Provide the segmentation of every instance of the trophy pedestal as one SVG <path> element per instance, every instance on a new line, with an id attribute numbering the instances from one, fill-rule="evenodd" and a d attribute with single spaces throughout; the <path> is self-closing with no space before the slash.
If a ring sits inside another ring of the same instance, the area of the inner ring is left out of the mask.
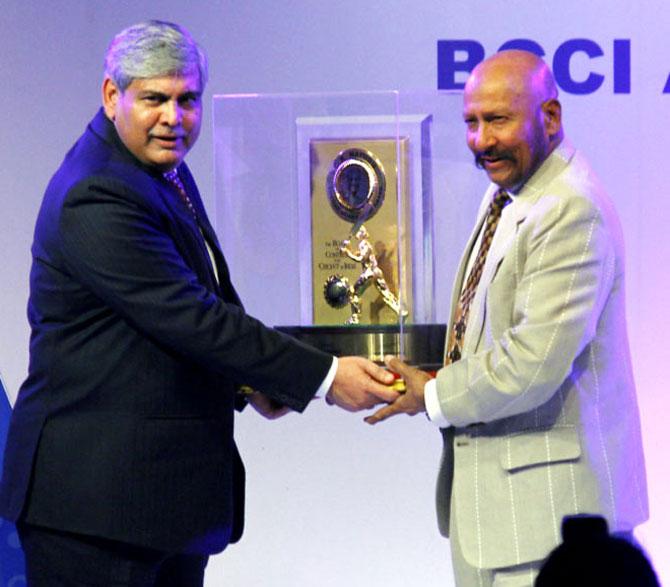
<path id="1" fill-rule="evenodd" d="M 276 330 L 283 332 L 305 343 L 336 356 L 361 356 L 381 364 L 385 355 L 400 356 L 408 363 L 421 369 L 431 371 L 439 369 L 443 364 L 443 358 L 446 330 L 446 324 L 406 324 L 402 326 L 402 332 L 399 324 L 390 324 L 376 325 L 362 324 L 360 325 L 323 326 L 277 326 Z"/>

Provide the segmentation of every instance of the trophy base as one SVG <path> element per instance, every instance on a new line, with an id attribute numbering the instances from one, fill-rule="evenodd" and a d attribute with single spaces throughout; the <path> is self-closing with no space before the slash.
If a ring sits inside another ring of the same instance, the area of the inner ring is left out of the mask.
<path id="1" fill-rule="evenodd" d="M 408 363 L 423 370 L 434 371 L 443 366 L 443 358 L 446 330 L 446 324 L 404 324 L 401 331 L 400 324 L 370 325 L 360 325 L 318 326 L 276 326 L 276 330 L 289 335 L 305 343 L 336 356 L 362 356 L 382 365 L 384 356 L 389 355 L 399 356 Z M 401 340 L 403 349 L 401 356 Z"/>

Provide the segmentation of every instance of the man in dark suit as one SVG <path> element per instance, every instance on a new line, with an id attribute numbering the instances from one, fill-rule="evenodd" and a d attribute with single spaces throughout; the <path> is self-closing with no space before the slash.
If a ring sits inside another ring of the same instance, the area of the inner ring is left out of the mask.
<path id="1" fill-rule="evenodd" d="M 244 469 L 233 439 L 233 416 L 241 383 L 258 390 L 247 399 L 269 418 L 290 409 L 302 412 L 319 389 L 345 410 L 363 409 L 398 397 L 384 385 L 393 377 L 373 363 L 355 357 L 336 359 L 268 328 L 245 313 L 229 279 L 227 266 L 184 158 L 197 139 L 201 121 L 201 98 L 208 74 L 204 54 L 186 31 L 173 24 L 153 21 L 128 28 L 115 37 L 107 53 L 102 108 L 69 153 L 47 188 L 35 230 L 29 314 L 32 329 L 29 375 L 19 393 L 11 423 L 0 490 L 0 515 L 18 522 L 30 585 L 201 585 L 208 554 L 218 552 L 241 537 L 243 523 Z"/>

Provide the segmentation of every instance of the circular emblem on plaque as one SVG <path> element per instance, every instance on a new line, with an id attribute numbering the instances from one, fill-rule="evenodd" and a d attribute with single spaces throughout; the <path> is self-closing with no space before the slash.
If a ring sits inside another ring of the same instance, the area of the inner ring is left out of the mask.
<path id="1" fill-rule="evenodd" d="M 364 221 L 372 217 L 379 209 L 383 203 L 386 185 L 384 168 L 378 158 L 368 150 L 360 148 L 351 148 L 341 151 L 333 161 L 326 182 L 326 190 L 331 207 L 340 218 L 351 222 Z"/>
<path id="2" fill-rule="evenodd" d="M 334 308 L 341 308 L 345 306 L 349 303 L 349 298 L 350 286 L 346 277 L 337 274 L 329 276 L 324 285 L 324 297 L 329 305 Z"/>

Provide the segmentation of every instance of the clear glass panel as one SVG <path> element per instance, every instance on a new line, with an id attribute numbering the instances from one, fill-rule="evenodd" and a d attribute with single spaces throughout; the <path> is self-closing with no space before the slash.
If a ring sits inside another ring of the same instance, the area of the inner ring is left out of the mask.
<path id="1" fill-rule="evenodd" d="M 437 234 L 442 244 L 446 240 L 452 278 L 464 238 L 461 231 L 452 229 L 453 217 L 462 212 L 461 201 L 478 177 L 463 144 L 460 94 L 379 92 L 352 93 L 215 96 L 213 107 L 216 179 L 215 225 L 235 283 L 248 311 L 270 325 L 289 327 L 291 334 L 319 332 L 319 341 L 307 340 L 339 355 L 339 345 L 328 346 L 335 339 L 347 338 L 346 353 L 367 355 L 379 362 L 388 351 L 420 364 L 439 364 L 445 328 L 422 327 L 436 322 L 435 286 L 434 197 L 439 197 L 439 209 L 451 216 Z M 430 347 L 433 359 L 425 361 L 411 337 Z"/>

